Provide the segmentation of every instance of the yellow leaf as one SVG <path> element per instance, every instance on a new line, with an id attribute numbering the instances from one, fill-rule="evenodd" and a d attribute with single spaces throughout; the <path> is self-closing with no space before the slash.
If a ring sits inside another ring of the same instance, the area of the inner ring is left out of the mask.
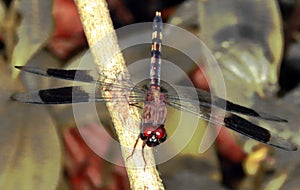
<path id="1" fill-rule="evenodd" d="M 15 89 L 20 86 L 17 82 L 13 83 L 8 72 L 3 69 L 0 72 L 0 89 L 2 93 L 0 95 L 0 117 L 1 123 L 0 130 L 0 158 L 1 162 L 0 167 L 0 189 L 12 190 L 19 189 L 25 190 L 42 189 L 55 189 L 59 179 L 61 164 L 61 153 L 59 141 L 55 126 L 48 113 L 43 106 L 29 105 L 11 101 L 10 96 Z"/>
<path id="2" fill-rule="evenodd" d="M 25 65 L 28 60 L 45 44 L 52 34 L 53 28 L 54 23 L 52 19 L 52 9 L 53 1 L 47 0 L 48 1 L 25 0 L 21 0 L 17 5 L 22 18 L 21 24 L 18 29 L 18 42 L 13 52 L 12 59 L 12 66 L 19 65 Z M 15 79 L 19 71 L 13 69 L 13 76 Z"/>

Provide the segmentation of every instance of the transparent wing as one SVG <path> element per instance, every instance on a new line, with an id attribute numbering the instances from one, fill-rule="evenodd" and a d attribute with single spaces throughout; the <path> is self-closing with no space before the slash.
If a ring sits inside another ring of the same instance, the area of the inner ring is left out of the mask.
<path id="1" fill-rule="evenodd" d="M 187 103 L 192 104 L 189 106 L 195 106 L 194 110 L 198 109 L 199 110 L 203 110 L 203 108 L 209 108 L 212 106 L 218 108 L 223 109 L 229 112 L 240 114 L 257 118 L 267 120 L 279 122 L 287 122 L 287 120 L 281 118 L 273 115 L 261 112 L 258 112 L 250 108 L 245 107 L 234 103 L 224 99 L 214 96 L 213 96 L 208 92 L 200 89 L 196 89 L 192 87 L 189 87 L 174 85 L 170 88 L 170 86 L 164 86 L 166 85 L 162 86 L 165 88 L 168 93 L 167 94 L 167 98 L 169 102 L 182 102 L 178 105 L 178 109 L 180 109 L 180 104 L 184 104 Z M 177 95 L 180 94 L 180 97 Z M 196 114 L 198 113 L 193 113 Z"/>
<path id="2" fill-rule="evenodd" d="M 70 70 L 51 68 L 30 67 L 26 66 L 16 66 L 14 67 L 23 71 L 43 76 L 67 80 L 82 82 L 92 83 L 97 84 L 101 86 L 107 88 L 111 88 L 112 86 L 115 90 L 116 88 L 125 89 L 132 89 L 133 91 L 142 93 L 146 91 L 147 90 L 139 86 L 137 86 L 130 81 L 110 81 L 106 80 L 105 82 L 99 80 L 99 73 L 95 70 Z"/>
<path id="3" fill-rule="evenodd" d="M 20 93 L 12 95 L 12 99 L 18 101 L 27 103 L 42 104 L 63 104 L 85 102 L 98 102 L 127 101 L 132 104 L 136 103 L 143 102 L 145 98 L 146 90 L 141 87 L 135 85 L 129 81 L 115 81 L 111 82 L 103 81 L 98 80 L 99 76 L 98 72 L 94 70 L 68 70 L 60 69 L 44 68 L 21 66 L 17 66 L 15 67 L 21 70 L 43 76 L 75 81 L 83 82 L 92 83 L 92 84 L 80 86 L 74 86 L 58 88 L 49 89 L 33 91 L 24 93 Z M 101 94 L 101 89 L 105 91 L 113 91 L 114 97 L 109 97 Z"/>

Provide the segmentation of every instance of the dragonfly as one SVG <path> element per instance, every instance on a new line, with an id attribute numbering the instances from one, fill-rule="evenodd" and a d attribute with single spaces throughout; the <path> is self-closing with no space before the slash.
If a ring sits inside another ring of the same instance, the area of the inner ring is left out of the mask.
<path id="1" fill-rule="evenodd" d="M 82 86 L 71 86 L 18 93 L 12 95 L 12 99 L 23 103 L 40 104 L 66 104 L 88 102 L 101 102 L 103 103 L 115 101 L 128 101 L 129 105 L 136 106 L 140 103 L 143 103 L 141 115 L 140 129 L 140 133 L 134 146 L 134 150 L 139 139 L 143 141 L 142 148 L 143 151 L 145 146 L 154 147 L 166 141 L 167 137 L 167 133 L 165 127 L 165 122 L 167 115 L 167 107 L 171 107 L 197 116 L 212 123 L 226 127 L 239 133 L 258 141 L 284 150 L 294 151 L 298 148 L 292 143 L 283 139 L 270 131 L 246 119 L 241 116 L 246 116 L 258 119 L 271 121 L 279 123 L 286 123 L 287 120 L 265 113 L 256 111 L 219 97 L 214 97 L 207 91 L 191 87 L 176 85 L 172 85 L 172 87 L 160 79 L 161 65 L 162 61 L 161 58 L 163 22 L 160 12 L 156 12 L 153 22 L 150 67 L 150 76 L 145 85 L 137 85 L 127 81 L 108 82 L 107 80 L 101 80 L 98 73 L 93 70 L 70 70 L 51 68 L 44 68 L 24 66 L 16 66 L 15 68 L 31 73 L 47 77 L 51 77 L 68 80 L 83 82 L 96 85 L 96 90 L 90 91 L 86 88 Z M 130 92 L 126 99 L 122 96 L 114 99 L 105 95 L 102 91 L 118 90 L 126 89 Z M 212 107 L 224 111 L 226 117 L 219 117 L 211 113 Z M 176 92 L 182 92 L 183 97 L 178 97 Z M 192 92 L 196 92 L 196 96 L 191 96 Z"/>

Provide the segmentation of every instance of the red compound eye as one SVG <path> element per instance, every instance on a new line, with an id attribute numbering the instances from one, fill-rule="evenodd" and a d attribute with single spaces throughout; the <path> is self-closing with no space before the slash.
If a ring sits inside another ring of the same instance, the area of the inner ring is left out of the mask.
<path id="1" fill-rule="evenodd" d="M 164 137 L 165 135 L 165 129 L 162 127 L 160 127 L 156 129 L 155 132 L 156 135 L 158 139 L 160 139 Z"/>
<path id="2" fill-rule="evenodd" d="M 151 130 L 147 130 L 149 131 L 146 131 L 145 135 L 147 136 L 151 135 L 152 131 Z"/>
<path id="3" fill-rule="evenodd" d="M 153 130 L 153 128 L 151 127 L 146 127 L 145 129 L 144 127 L 143 133 L 145 137 L 146 137 L 150 136 Z"/>

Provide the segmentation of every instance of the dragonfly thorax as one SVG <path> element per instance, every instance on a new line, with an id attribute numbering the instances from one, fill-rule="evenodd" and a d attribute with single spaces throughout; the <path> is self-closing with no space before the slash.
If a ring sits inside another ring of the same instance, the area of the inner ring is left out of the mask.
<path id="1" fill-rule="evenodd" d="M 149 102 L 153 101 L 157 102 L 160 101 L 164 101 L 165 99 L 165 94 L 162 93 L 158 90 L 161 89 L 157 87 L 153 87 L 149 89 L 146 94 L 146 100 L 144 101 Z"/>
<path id="2" fill-rule="evenodd" d="M 146 99 L 144 103 L 144 106 L 142 116 L 142 123 L 145 124 L 150 124 L 154 126 L 159 126 L 164 124 L 166 117 L 167 111 L 166 107 L 166 103 L 165 94 L 161 93 L 157 90 L 150 89 L 147 93 Z"/>

